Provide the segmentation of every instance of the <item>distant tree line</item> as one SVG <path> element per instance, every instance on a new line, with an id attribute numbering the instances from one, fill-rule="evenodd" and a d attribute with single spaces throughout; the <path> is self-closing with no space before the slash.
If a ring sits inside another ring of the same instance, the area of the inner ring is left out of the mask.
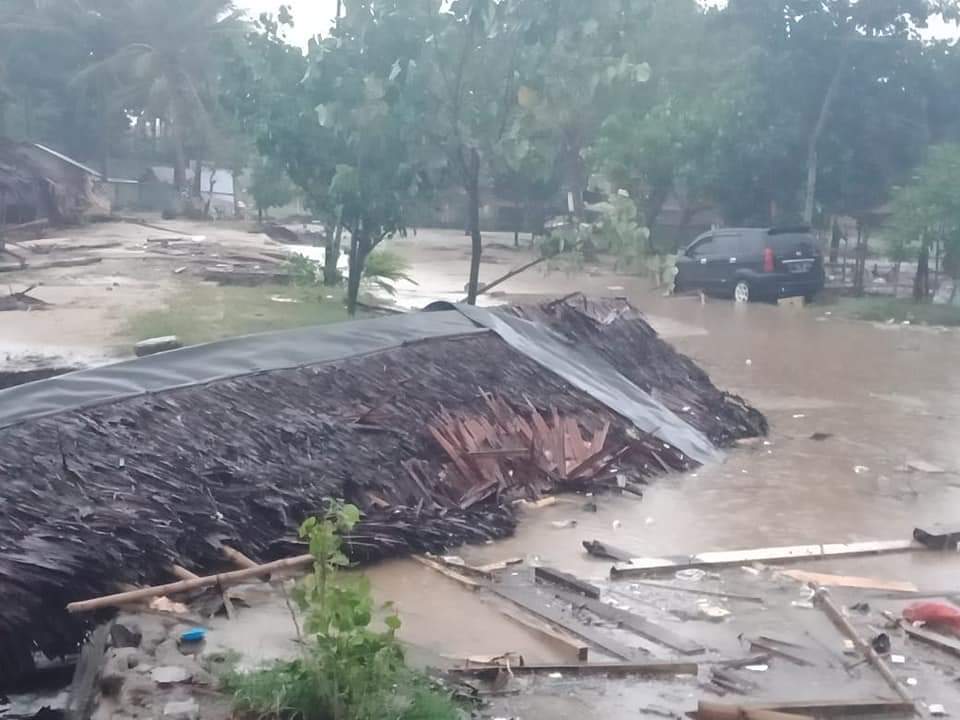
<path id="1" fill-rule="evenodd" d="M 467 200 L 466 223 L 474 248 L 468 295 L 476 299 L 483 246 L 479 209 L 491 189 L 520 205 L 570 197 L 573 217 L 583 215 L 583 190 L 597 183 L 615 194 L 620 241 L 648 254 L 662 249 L 653 230 L 668 198 L 678 197 L 685 217 L 706 206 L 716 207 L 729 224 L 811 223 L 827 229 L 836 215 L 864 218 L 891 199 L 902 235 L 899 255 L 922 258 L 934 236 L 948 244 L 957 226 L 936 214 L 954 211 L 943 199 L 923 204 L 926 214 L 905 215 L 911 195 L 951 179 L 956 164 L 937 159 L 960 143 L 960 49 L 955 42 L 923 42 L 920 33 L 935 12 L 956 21 L 959 0 L 730 0 L 722 10 L 688 0 L 346 0 L 332 28 L 320 28 L 304 50 L 286 43 L 283 36 L 296 20 L 285 6 L 251 22 L 224 0 L 6 0 L 0 13 L 0 133 L 46 141 L 105 166 L 117 149 L 146 148 L 169 159 L 183 185 L 188 162 L 214 157 L 223 168 L 253 167 L 255 189 L 265 207 L 289 197 L 289 180 L 327 228 L 328 271 L 336 266 L 341 238 L 349 238 L 348 299 L 354 308 L 366 258 L 384 238 L 407 232 L 415 204 L 440 188 L 459 187 Z"/>

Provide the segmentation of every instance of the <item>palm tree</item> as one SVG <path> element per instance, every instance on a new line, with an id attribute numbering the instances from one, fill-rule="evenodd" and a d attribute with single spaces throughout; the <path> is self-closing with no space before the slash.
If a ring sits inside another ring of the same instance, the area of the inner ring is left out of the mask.
<path id="1" fill-rule="evenodd" d="M 210 119 L 213 110 L 217 77 L 217 52 L 223 40 L 245 31 L 242 15 L 229 0 L 126 0 L 118 3 L 94 0 L 93 4 L 105 6 L 102 12 L 120 39 L 119 47 L 108 56 L 93 62 L 76 75 L 79 82 L 105 77 L 116 81 L 117 99 L 129 113 L 147 120 L 158 120 L 168 130 L 175 154 L 174 182 L 179 190 L 185 187 L 188 145 L 199 149 L 209 144 L 213 136 Z"/>

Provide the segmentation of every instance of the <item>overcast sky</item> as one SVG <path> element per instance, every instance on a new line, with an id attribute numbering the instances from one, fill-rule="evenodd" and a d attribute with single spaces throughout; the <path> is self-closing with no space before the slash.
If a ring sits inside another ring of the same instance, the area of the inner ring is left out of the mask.
<path id="1" fill-rule="evenodd" d="M 235 0 L 238 6 L 245 9 L 254 17 L 265 11 L 275 14 L 280 4 L 286 4 L 291 7 L 296 23 L 296 27 L 290 38 L 291 42 L 302 45 L 306 45 L 306 40 L 318 32 L 324 32 L 328 29 L 336 10 L 336 0 Z M 944 23 L 940 18 L 931 20 L 929 29 L 924 34 L 935 38 L 954 37 L 960 35 L 956 25 Z M 703 0 L 704 4 L 715 5 L 724 5 L 727 0 Z"/>

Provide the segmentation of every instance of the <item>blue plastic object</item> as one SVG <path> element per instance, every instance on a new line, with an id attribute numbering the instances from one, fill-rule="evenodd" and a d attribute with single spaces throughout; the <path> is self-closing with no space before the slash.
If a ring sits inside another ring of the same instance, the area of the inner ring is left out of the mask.
<path id="1" fill-rule="evenodd" d="M 203 628 L 193 628 L 183 632 L 180 637 L 181 642 L 199 642 L 204 640 L 206 635 L 206 630 Z"/>

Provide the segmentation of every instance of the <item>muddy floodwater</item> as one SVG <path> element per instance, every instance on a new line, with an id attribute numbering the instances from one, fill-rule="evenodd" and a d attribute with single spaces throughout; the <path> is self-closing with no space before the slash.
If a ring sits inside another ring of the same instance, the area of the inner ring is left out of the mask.
<path id="1" fill-rule="evenodd" d="M 583 540 L 601 540 L 643 556 L 807 543 L 908 539 L 916 525 L 953 521 L 960 501 L 960 376 L 960 333 L 936 329 L 863 323 L 834 317 L 828 307 L 797 308 L 688 298 L 666 298 L 644 281 L 588 267 L 580 275 L 533 270 L 502 285 L 498 302 L 532 300 L 575 292 L 627 296 L 668 340 L 707 370 L 718 386 L 744 396 L 770 418 L 771 435 L 756 445 L 729 450 L 724 461 L 691 473 L 654 479 L 643 499 L 612 497 L 595 499 L 598 512 L 584 511 L 585 498 L 570 495 L 552 507 L 526 513 L 515 536 L 498 544 L 461 550 L 468 561 L 489 562 L 515 556 L 559 567 L 587 578 L 606 578 L 611 563 L 589 558 L 580 546 Z M 404 639 L 437 654 L 459 657 L 521 651 L 529 662 L 549 659 L 556 649 L 521 630 L 483 602 L 434 572 L 407 561 L 387 564 L 369 572 L 379 596 L 396 600 L 405 621 Z M 550 717 L 598 703 L 610 717 L 634 717 L 639 705 L 659 701 L 669 706 L 693 695 L 689 688 L 658 688 L 599 684 L 592 689 L 580 687 L 574 700 L 562 682 L 531 706 L 515 700 L 504 709 L 531 717 Z M 454 299 L 460 295 L 467 265 L 467 246 L 437 250 L 422 236 L 393 245 L 413 261 L 416 287 L 407 289 L 400 299 L 415 307 L 436 298 Z M 922 587 L 949 588 L 960 566 L 953 557 L 938 555 L 908 554 L 819 563 L 808 569 L 912 581 Z M 523 251 L 494 248 L 495 263 L 483 267 L 482 280 L 488 282 L 529 257 Z M 944 471 L 935 473 L 908 469 L 919 461 Z M 576 528 L 556 529 L 556 522 L 576 519 Z"/>

